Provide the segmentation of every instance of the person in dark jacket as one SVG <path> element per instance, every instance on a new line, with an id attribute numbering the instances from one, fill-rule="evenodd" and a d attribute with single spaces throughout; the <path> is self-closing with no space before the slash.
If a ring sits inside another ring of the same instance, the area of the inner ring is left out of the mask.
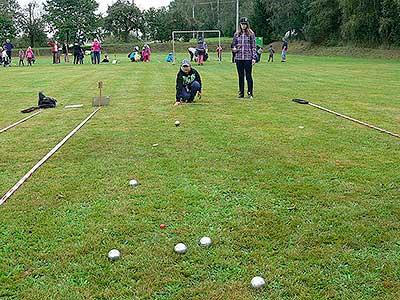
<path id="1" fill-rule="evenodd" d="M 75 64 L 79 64 L 80 62 L 80 57 L 82 50 L 78 42 L 75 42 L 73 46 L 74 63 Z"/>
<path id="2" fill-rule="evenodd" d="M 11 43 L 9 39 L 6 39 L 6 42 L 4 44 L 4 49 L 6 49 L 9 61 L 11 64 L 11 59 L 12 49 L 14 49 L 14 45 Z"/>
<path id="3" fill-rule="evenodd" d="M 62 46 L 62 51 L 64 58 L 64 62 L 69 63 L 69 46 L 67 42 L 64 42 Z"/>
<path id="4" fill-rule="evenodd" d="M 288 49 L 288 43 L 286 39 L 284 38 L 282 41 L 282 58 L 281 62 L 286 62 L 286 58 Z"/>
<path id="5" fill-rule="evenodd" d="M 7 55 L 9 59 L 9 63 L 11 64 L 12 54 L 12 50 L 14 47 L 14 46 L 10 41 L 9 39 L 6 39 L 6 41 L 3 46 L 6 51 Z"/>
<path id="6" fill-rule="evenodd" d="M 193 102 L 196 95 L 201 97 L 202 91 L 202 86 L 200 74 L 196 70 L 191 67 L 190 61 L 185 59 L 182 62 L 180 70 L 177 75 L 176 84 L 176 100 L 175 105 L 181 104 L 185 102 L 189 103 Z"/>
<path id="7" fill-rule="evenodd" d="M 204 61 L 205 49 L 204 41 L 202 37 L 199 37 L 198 39 L 196 51 L 197 53 L 197 61 L 198 65 L 203 65 Z"/>

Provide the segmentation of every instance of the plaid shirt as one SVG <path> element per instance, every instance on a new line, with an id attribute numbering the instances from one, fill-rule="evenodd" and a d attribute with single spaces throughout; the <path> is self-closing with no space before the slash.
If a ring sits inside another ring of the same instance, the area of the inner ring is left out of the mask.
<path id="1" fill-rule="evenodd" d="M 250 36 L 247 36 L 244 32 L 240 37 L 237 32 L 234 35 L 232 44 L 232 48 L 236 48 L 238 51 L 235 55 L 235 59 L 238 60 L 256 60 L 256 50 L 255 35 L 253 31 L 252 30 Z"/>

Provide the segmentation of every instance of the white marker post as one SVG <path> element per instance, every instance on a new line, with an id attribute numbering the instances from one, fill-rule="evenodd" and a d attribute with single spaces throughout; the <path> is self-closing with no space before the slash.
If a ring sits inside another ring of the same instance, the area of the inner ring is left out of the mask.
<path id="1" fill-rule="evenodd" d="M 68 141 L 80 128 L 84 126 L 86 122 L 90 120 L 102 107 L 99 107 L 94 111 L 84 120 L 60 142 L 51 150 L 30 170 L 1 198 L 0 202 L 0 206 L 1 205 L 6 202 L 11 195 L 44 163 L 55 153 L 62 147 L 64 143 Z"/>

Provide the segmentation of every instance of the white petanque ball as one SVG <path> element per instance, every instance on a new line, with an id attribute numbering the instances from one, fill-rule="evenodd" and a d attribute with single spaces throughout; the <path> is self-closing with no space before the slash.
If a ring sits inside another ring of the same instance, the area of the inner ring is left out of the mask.
<path id="1" fill-rule="evenodd" d="M 251 284 L 252 288 L 259 289 L 264 287 L 266 283 L 265 284 L 265 280 L 261 277 L 257 276 L 255 277 L 251 280 Z"/>
<path id="2" fill-rule="evenodd" d="M 187 247 L 186 245 L 182 243 L 179 243 L 175 245 L 174 250 L 175 252 L 179 254 L 183 254 L 187 252 Z"/>
<path id="3" fill-rule="evenodd" d="M 209 237 L 202 237 L 199 241 L 199 245 L 203 247 L 207 247 L 211 246 L 212 242 L 211 238 Z"/>
<path id="4" fill-rule="evenodd" d="M 138 185 L 138 181 L 134 179 L 133 179 L 129 181 L 129 185 L 131 186 L 134 186 Z"/>
<path id="5" fill-rule="evenodd" d="M 113 250 L 110 250 L 108 254 L 108 258 L 111 260 L 115 260 L 119 259 L 121 255 L 120 251 L 116 249 L 111 249 Z"/>

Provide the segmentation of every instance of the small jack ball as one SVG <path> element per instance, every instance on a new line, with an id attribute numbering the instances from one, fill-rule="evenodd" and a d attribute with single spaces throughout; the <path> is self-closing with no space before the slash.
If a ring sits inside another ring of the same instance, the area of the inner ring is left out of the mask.
<path id="1" fill-rule="evenodd" d="M 165 229 L 166 227 L 166 225 L 164 224 L 160 224 L 159 228 L 160 226 L 160 229 Z"/>
<path id="2" fill-rule="evenodd" d="M 176 120 L 178 121 L 175 121 L 175 125 L 176 127 L 180 126 L 180 121 Z"/>

